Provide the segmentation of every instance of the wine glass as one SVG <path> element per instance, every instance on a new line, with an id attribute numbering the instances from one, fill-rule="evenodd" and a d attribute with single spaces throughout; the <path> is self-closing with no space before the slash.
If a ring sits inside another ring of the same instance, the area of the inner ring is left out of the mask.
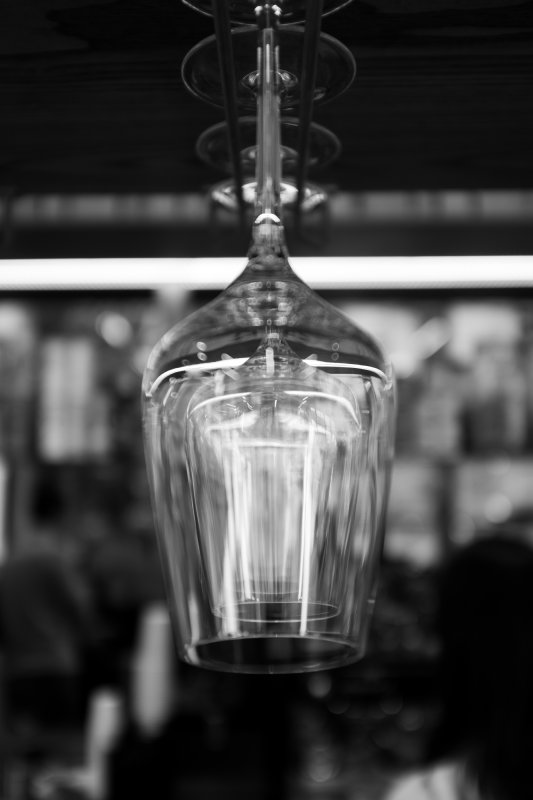
<path id="1" fill-rule="evenodd" d="M 210 36 L 195 45 L 186 55 L 182 63 L 181 76 L 186 87 L 195 97 L 219 107 L 224 108 L 224 95 L 218 59 L 218 45 L 216 36 Z M 321 33 L 317 56 L 317 71 L 313 103 L 324 103 L 340 96 L 353 82 L 356 72 L 355 60 L 349 49 L 334 37 Z M 257 30 L 248 28 L 232 29 L 233 63 L 239 111 L 249 113 L 256 111 L 259 80 L 259 72 L 257 68 Z M 304 32 L 302 27 L 287 27 L 278 32 L 279 49 L 281 54 L 277 78 L 280 108 L 285 109 L 296 109 L 300 102 L 300 79 Z"/>
<path id="2" fill-rule="evenodd" d="M 287 117 L 280 120 L 281 139 L 280 154 L 283 176 L 280 186 L 280 199 L 283 207 L 295 207 L 299 203 L 301 210 L 305 213 L 325 204 L 327 200 L 327 193 L 317 184 L 307 181 L 303 189 L 303 196 L 299 197 L 296 179 L 296 172 L 298 161 L 298 153 L 299 119 L 294 117 Z M 245 206 L 255 207 L 257 200 L 257 184 L 255 178 L 257 159 L 257 117 L 246 116 L 238 119 L 239 137 L 242 146 L 241 155 L 241 165 L 244 182 L 241 188 Z M 212 126 L 202 133 L 196 144 L 196 154 L 204 163 L 232 175 L 232 163 L 229 145 L 229 136 L 227 123 L 223 122 Z M 309 168 L 320 168 L 330 163 L 340 154 L 341 146 L 337 137 L 325 127 L 312 123 L 310 133 L 310 145 L 308 163 Z M 212 200 L 218 205 L 233 212 L 238 211 L 239 205 L 234 178 L 229 178 L 214 185 L 210 192 Z"/>
<path id="3" fill-rule="evenodd" d="M 282 221 L 280 137 L 280 72 L 277 60 L 278 20 L 270 3 L 259 7 L 259 89 L 257 96 L 256 210 L 248 259 L 244 272 L 220 296 L 169 330 L 152 352 L 143 379 L 144 427 L 148 470 L 163 566 L 179 653 L 188 663 L 232 672 L 275 673 L 316 670 L 352 662 L 364 654 L 376 585 L 393 448 L 394 386 L 391 365 L 376 342 L 308 287 L 294 274 L 288 259 Z"/>
<path id="4" fill-rule="evenodd" d="M 259 4 L 254 0 L 229 0 L 229 12 L 231 20 L 236 23 L 254 25 L 256 21 L 255 7 Z M 305 18 L 308 0 L 277 0 L 282 12 L 282 20 L 286 23 L 303 22 Z M 212 15 L 212 0 L 184 0 L 185 4 L 200 12 L 208 15 Z M 323 16 L 330 14 L 349 4 L 353 0 L 323 0 Z"/>
<path id="5" fill-rule="evenodd" d="M 231 174 L 233 169 L 229 145 L 228 125 L 225 121 L 207 128 L 197 140 L 196 151 L 198 158 L 206 164 L 225 173 Z M 312 122 L 310 130 L 308 165 L 310 169 L 323 168 L 339 157 L 341 150 L 341 144 L 337 136 L 323 126 Z M 257 120 L 255 116 L 245 116 L 238 119 L 239 137 L 241 148 L 241 161 L 243 176 L 255 176 L 257 157 Z M 298 156 L 299 119 L 295 117 L 285 117 L 280 120 L 281 138 L 280 155 L 283 175 L 293 175 L 296 171 Z"/>

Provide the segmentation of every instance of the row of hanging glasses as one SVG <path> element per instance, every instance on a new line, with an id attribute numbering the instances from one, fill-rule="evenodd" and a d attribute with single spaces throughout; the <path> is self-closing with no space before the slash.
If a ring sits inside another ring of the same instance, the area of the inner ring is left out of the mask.
<path id="1" fill-rule="evenodd" d="M 284 170 L 293 162 L 298 176 L 292 186 L 304 211 L 306 165 L 301 160 L 332 158 L 339 152 L 335 136 L 309 122 L 309 106 L 339 94 L 354 78 L 354 61 L 345 47 L 320 33 L 320 18 L 346 3 L 301 0 L 259 4 L 242 0 L 186 0 L 195 10 L 214 14 L 216 34 L 193 49 L 183 64 L 184 81 L 201 98 L 224 105 L 227 121 L 201 135 L 197 148 L 210 164 L 232 166 L 235 205 L 243 202 L 243 185 L 254 204 L 251 243 L 244 272 L 214 300 L 172 328 L 152 351 L 143 380 L 144 425 L 147 462 L 157 532 L 179 655 L 192 664 L 237 672 L 282 672 L 309 671 L 347 663 L 363 656 L 375 593 L 392 454 L 394 418 L 394 384 L 390 365 L 376 342 L 315 293 L 295 275 L 289 263 L 283 225 Z M 301 112 L 297 120 L 280 118 L 284 109 Z M 304 28 L 283 26 L 305 20 Z"/>
<path id="2" fill-rule="evenodd" d="M 298 201 L 303 211 L 309 210 L 326 201 L 326 195 L 322 188 L 306 181 L 299 198 L 297 183 L 298 154 L 302 146 L 300 119 L 297 115 L 303 101 L 301 79 L 303 65 L 305 28 L 291 23 L 305 20 L 305 2 L 281 2 L 278 21 L 277 40 L 280 56 L 277 86 L 281 116 L 280 124 L 281 140 L 280 154 L 282 165 L 281 201 L 283 206 L 292 206 Z M 243 23 L 231 29 L 231 62 L 232 80 L 235 90 L 236 120 L 243 199 L 246 205 L 254 207 L 256 200 L 257 128 L 257 100 L 259 85 L 259 71 L 257 61 L 257 3 L 229 1 L 231 23 Z M 316 44 L 315 73 L 310 101 L 315 107 L 339 97 L 354 81 L 356 70 L 355 61 L 349 49 L 336 39 L 319 31 Z M 182 65 L 183 84 L 196 98 L 225 110 L 227 97 L 224 84 L 224 74 L 220 64 L 220 36 L 213 35 L 200 42 L 186 56 Z M 230 151 L 230 123 L 226 121 L 207 129 L 198 139 L 196 153 L 200 160 L 230 177 L 216 185 L 212 192 L 213 200 L 228 208 L 237 209 L 238 203 L 235 188 L 234 166 Z M 308 135 L 306 168 L 322 168 L 339 157 L 341 145 L 336 135 L 325 127 L 309 121 L 304 132 Z M 212 8 L 211 2 L 190 2 L 191 7 L 206 13 Z M 346 4 L 345 0 L 325 3 L 327 14 Z"/>

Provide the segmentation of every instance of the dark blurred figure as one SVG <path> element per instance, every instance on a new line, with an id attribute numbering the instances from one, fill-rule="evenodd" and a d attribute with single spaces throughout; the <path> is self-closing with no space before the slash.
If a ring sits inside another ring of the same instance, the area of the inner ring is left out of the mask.
<path id="1" fill-rule="evenodd" d="M 434 766 L 422 773 L 403 779 L 391 792 L 389 800 L 423 800 L 442 797 L 451 800 L 531 800 L 533 793 L 531 762 L 533 751 L 533 550 L 524 542 L 501 536 L 481 539 L 457 552 L 443 572 L 437 626 L 442 645 L 439 674 L 442 697 L 441 717 L 429 749 L 429 760 Z"/>
<path id="2" fill-rule="evenodd" d="M 140 618 L 144 608 L 164 600 L 164 592 L 159 561 L 152 533 L 134 532 L 119 527 L 116 532 L 93 543 L 83 559 L 83 572 L 87 579 L 95 612 L 97 634 L 92 656 L 93 683 L 125 689 L 127 685 L 129 670 L 138 632 Z"/>
<path id="3" fill-rule="evenodd" d="M 70 729 L 82 721 L 83 708 L 82 691 L 82 660 L 88 634 L 90 616 L 76 573 L 62 547 L 62 535 L 59 530 L 60 499 L 52 486 L 43 486 L 37 488 L 33 512 L 35 527 L 30 531 L 22 531 L 14 551 L 0 567 L 0 654 L 2 662 L 2 689 L 6 711 L 5 725 L 8 735 L 34 742 L 35 747 L 45 747 L 46 738 L 55 731 Z"/>

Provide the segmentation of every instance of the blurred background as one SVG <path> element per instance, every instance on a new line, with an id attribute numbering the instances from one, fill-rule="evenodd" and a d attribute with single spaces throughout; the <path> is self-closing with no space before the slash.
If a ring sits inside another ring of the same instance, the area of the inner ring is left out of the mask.
<path id="1" fill-rule="evenodd" d="M 223 288 L 221 256 L 244 258 L 249 239 L 232 214 L 212 201 L 211 188 L 226 176 L 201 161 L 195 148 L 199 136 L 224 115 L 186 93 L 179 66 L 188 50 L 213 32 L 212 22 L 176 0 L 17 0 L 0 11 L 0 516 L 0 797 L 13 800 L 40 798 L 215 798 L 282 800 L 381 800 L 397 776 L 421 764 L 441 702 L 436 675 L 440 646 L 434 622 L 438 575 L 449 554 L 495 531 L 533 543 L 533 63 L 533 3 L 507 0 L 358 0 L 324 21 L 323 31 L 340 39 L 357 59 L 358 78 L 343 96 L 318 109 L 315 117 L 339 138 L 343 150 L 337 161 L 309 176 L 327 189 L 328 199 L 297 227 L 289 208 L 286 220 L 291 254 L 319 258 L 317 283 L 323 296 L 380 339 L 395 364 L 399 397 L 397 449 L 380 583 L 367 656 L 354 666 L 307 676 L 251 678 L 206 672 L 175 662 L 150 511 L 141 436 L 140 384 L 147 356 L 160 335 Z M 462 256 L 525 256 L 520 281 L 513 279 L 513 261 L 475 267 Z M 454 262 L 431 263 L 417 280 L 403 280 L 414 256 L 454 256 Z M 393 257 L 387 280 L 374 279 L 367 257 Z M 347 257 L 342 280 L 328 285 L 328 258 Z M 93 278 L 99 262 L 109 258 L 126 259 L 111 268 L 111 283 Z M 211 280 L 200 283 L 195 258 L 211 258 Z M 171 261 L 164 281 L 154 279 L 161 257 Z"/>
<path id="2" fill-rule="evenodd" d="M 51 602 L 53 615 L 76 617 L 69 633 L 58 633 L 74 653 L 69 667 L 61 666 L 76 690 L 68 702 L 50 686 L 51 709 L 22 687 L 22 704 L 4 671 L 3 751 L 12 795 L 43 791 L 86 792 L 60 770 L 84 767 L 83 779 L 104 769 L 90 748 L 96 706 L 104 718 L 104 741 L 116 748 L 117 797 L 144 779 L 154 791 L 159 779 L 179 797 L 242 796 L 305 798 L 382 797 L 390 781 L 401 771 L 416 766 L 422 758 L 440 701 L 434 675 L 440 645 L 433 626 L 437 575 L 449 552 L 491 532 L 505 530 L 533 543 L 533 305 L 528 291 L 439 291 L 322 293 L 346 313 L 380 338 L 394 360 L 399 392 L 397 449 L 382 570 L 368 654 L 358 665 L 308 676 L 246 677 L 210 673 L 174 662 L 148 498 L 141 434 L 140 382 L 147 355 L 163 331 L 212 295 L 173 287 L 152 291 L 13 292 L 0 303 L 0 350 L 2 378 L 0 413 L 0 498 L 1 520 L 0 616 L 4 626 L 26 626 L 28 642 L 17 645 L 27 657 L 18 670 L 37 679 L 43 649 L 41 625 L 55 631 L 55 617 L 46 618 L 43 609 Z M 58 612 L 55 583 L 5 569 L 27 556 L 52 553 L 67 577 Z M 32 623 L 32 604 L 42 615 Z"/>

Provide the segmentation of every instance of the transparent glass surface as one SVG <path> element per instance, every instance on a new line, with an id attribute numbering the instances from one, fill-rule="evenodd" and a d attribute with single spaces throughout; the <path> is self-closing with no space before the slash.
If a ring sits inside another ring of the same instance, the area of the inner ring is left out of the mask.
<path id="1" fill-rule="evenodd" d="M 228 0 L 230 18 L 233 22 L 254 25 L 256 20 L 255 9 L 258 3 L 253 0 Z M 301 22 L 305 20 L 306 10 L 309 0 L 277 0 L 282 12 L 282 18 L 284 22 Z M 185 5 L 210 16 L 212 12 L 212 0 L 184 0 Z M 330 14 L 349 4 L 353 0 L 324 0 L 323 7 L 323 16 Z"/>
<path id="2" fill-rule="evenodd" d="M 216 37 L 210 36 L 193 47 L 182 62 L 182 79 L 188 90 L 195 96 L 220 108 L 225 107 L 221 73 L 218 60 L 218 47 Z M 323 103 L 339 96 L 352 84 L 356 72 L 355 61 L 349 49 L 332 36 L 322 33 L 318 49 L 317 72 L 314 96 L 314 103 Z M 257 30 L 247 28 L 232 30 L 233 56 L 239 113 L 253 113 L 256 109 L 259 84 L 259 74 L 257 66 Z M 282 109 L 297 108 L 300 102 L 300 85 L 298 77 L 301 73 L 301 60 L 303 52 L 303 28 L 292 27 L 279 30 L 280 68 L 279 102 Z"/>
<path id="3" fill-rule="evenodd" d="M 392 456 L 393 383 L 389 366 L 376 343 L 301 282 L 281 254 L 264 265 L 252 254 L 244 274 L 214 301 L 173 328 L 152 352 L 144 379 L 145 435 L 154 506 L 157 512 L 159 540 L 181 657 L 191 663 L 235 671 L 285 672 L 317 669 L 353 661 L 363 655 L 381 550 L 389 468 Z"/>

